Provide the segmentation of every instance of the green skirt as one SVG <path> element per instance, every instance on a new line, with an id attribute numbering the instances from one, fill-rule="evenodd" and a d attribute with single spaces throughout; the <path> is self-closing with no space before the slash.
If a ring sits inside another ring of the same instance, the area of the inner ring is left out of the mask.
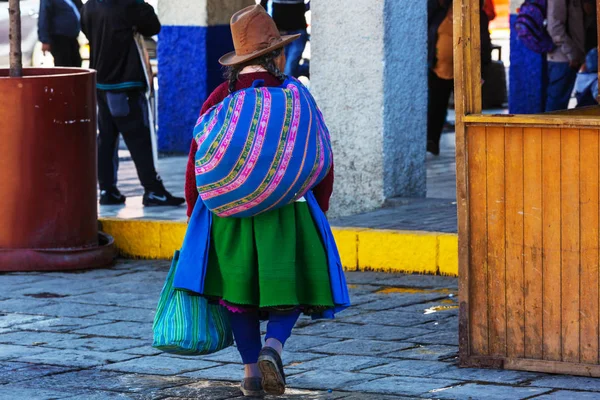
<path id="1" fill-rule="evenodd" d="M 326 252 L 306 202 L 297 202 L 250 218 L 223 218 L 213 216 L 208 267 L 206 272 L 204 292 L 204 296 L 221 299 L 228 304 L 261 309 L 283 309 L 300 306 L 307 315 L 315 311 L 333 307 L 333 302 L 330 285 Z"/>

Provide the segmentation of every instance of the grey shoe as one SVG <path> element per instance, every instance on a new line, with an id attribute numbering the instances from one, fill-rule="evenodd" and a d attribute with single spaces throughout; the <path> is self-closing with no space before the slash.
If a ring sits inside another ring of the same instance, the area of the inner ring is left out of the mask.
<path id="1" fill-rule="evenodd" d="M 285 375 L 281 358 L 277 351 L 270 347 L 266 347 L 261 350 L 258 361 L 258 366 L 262 374 L 262 385 L 265 392 L 271 395 L 283 395 L 285 392 Z"/>
<path id="2" fill-rule="evenodd" d="M 240 388 L 244 396 L 251 397 L 261 397 L 265 395 L 262 385 L 262 379 L 258 377 L 254 377 L 252 378 L 245 378 L 242 380 Z"/>

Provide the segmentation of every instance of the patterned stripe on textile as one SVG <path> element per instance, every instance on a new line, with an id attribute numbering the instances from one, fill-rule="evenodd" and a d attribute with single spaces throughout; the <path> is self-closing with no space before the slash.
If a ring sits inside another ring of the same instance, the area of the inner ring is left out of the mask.
<path id="1" fill-rule="evenodd" d="M 255 82 L 255 87 L 235 92 L 201 116 L 194 130 L 194 137 L 198 144 L 195 167 L 197 185 L 200 196 L 210 211 L 221 217 L 250 217 L 288 204 L 302 197 L 325 177 L 332 165 L 332 154 L 329 133 L 313 97 L 299 81 L 289 77 L 280 87 L 261 87 L 261 81 Z"/>

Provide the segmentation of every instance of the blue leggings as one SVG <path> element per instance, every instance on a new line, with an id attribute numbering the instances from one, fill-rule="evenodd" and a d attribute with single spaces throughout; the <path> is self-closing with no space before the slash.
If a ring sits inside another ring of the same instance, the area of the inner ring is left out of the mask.
<path id="1" fill-rule="evenodd" d="M 240 313 L 229 312 L 231 325 L 237 348 L 242 358 L 244 364 L 252 364 L 257 363 L 262 346 L 260 327 L 260 321 L 258 311 Z M 265 341 L 271 338 L 276 339 L 284 345 L 287 340 L 290 336 L 293 328 L 300 315 L 300 311 L 298 310 L 289 313 L 269 313 L 269 317 Z"/>

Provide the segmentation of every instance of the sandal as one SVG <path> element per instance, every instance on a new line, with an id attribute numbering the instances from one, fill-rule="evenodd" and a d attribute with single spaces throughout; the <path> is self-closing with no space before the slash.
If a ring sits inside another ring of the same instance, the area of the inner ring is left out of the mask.
<path id="1" fill-rule="evenodd" d="M 285 376 L 283 368 L 283 364 L 280 356 L 276 350 L 270 347 L 264 347 L 260 353 L 258 361 L 258 366 L 262 374 L 262 385 L 265 392 L 272 395 L 283 395 L 285 392 Z"/>

